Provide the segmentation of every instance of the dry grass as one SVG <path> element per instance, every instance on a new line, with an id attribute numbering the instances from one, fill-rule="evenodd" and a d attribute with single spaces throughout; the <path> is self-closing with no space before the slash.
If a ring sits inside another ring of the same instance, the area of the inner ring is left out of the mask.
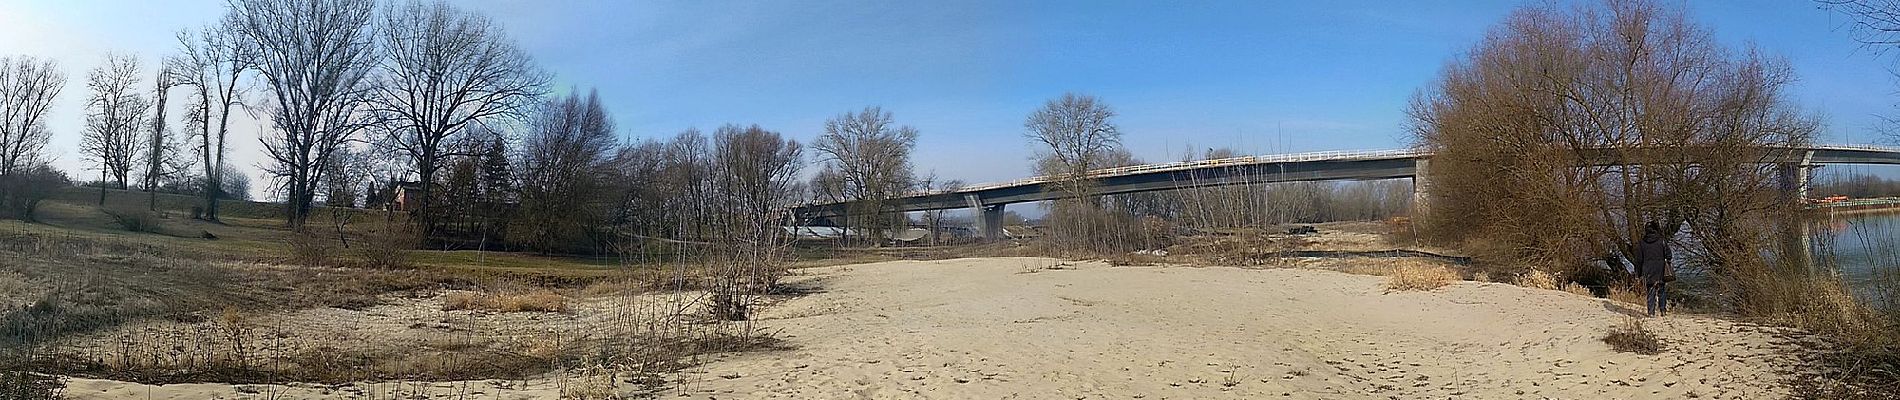
<path id="1" fill-rule="evenodd" d="M 524 292 L 494 293 L 455 292 L 444 296 L 443 311 L 463 310 L 478 310 L 500 312 L 546 312 L 565 313 L 570 311 L 566 297 L 545 289 Z"/>
<path id="2" fill-rule="evenodd" d="M 1459 273 L 1449 268 L 1438 266 L 1432 266 L 1410 263 L 1406 263 L 1391 269 L 1391 273 L 1385 287 L 1387 291 L 1429 291 L 1443 287 L 1460 280 Z"/>
<path id="3" fill-rule="evenodd" d="M 1633 283 L 1623 284 L 1613 284 L 1609 286 L 1607 296 L 1610 300 L 1637 305 L 1642 305 L 1646 303 L 1647 292 L 1639 284 Z"/>
<path id="4" fill-rule="evenodd" d="M 1567 283 L 1562 281 L 1554 275 L 1541 270 L 1532 270 L 1532 271 L 1518 277 L 1515 283 L 1517 286 L 1530 288 L 1552 290 L 1563 290 L 1563 286 Z"/>
<path id="5" fill-rule="evenodd" d="M 1640 319 L 1632 318 L 1626 318 L 1623 322 L 1612 327 L 1609 332 L 1602 340 L 1617 351 L 1651 355 L 1660 353 L 1662 346 L 1659 339 L 1645 327 Z"/>
<path id="6" fill-rule="evenodd" d="M 0 398 L 23 400 L 54 400 L 64 398 L 62 394 L 65 388 L 65 381 L 61 377 L 21 371 L 0 371 Z"/>

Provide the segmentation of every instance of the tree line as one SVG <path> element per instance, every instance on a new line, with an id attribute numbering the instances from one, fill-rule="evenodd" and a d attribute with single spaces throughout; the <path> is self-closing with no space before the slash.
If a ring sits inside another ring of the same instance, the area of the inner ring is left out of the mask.
<path id="1" fill-rule="evenodd" d="M 808 146 L 759 125 L 726 125 L 708 135 L 691 129 L 668 138 L 622 141 L 598 94 L 573 88 L 558 96 L 541 68 L 491 18 L 441 2 L 380 3 L 374 0 L 230 0 L 225 15 L 209 25 L 177 32 L 175 51 L 155 63 L 116 53 L 85 76 L 88 92 L 81 155 L 97 169 L 99 187 L 201 195 L 200 219 L 219 221 L 219 202 L 250 186 L 227 162 L 231 125 L 244 114 L 266 117 L 272 126 L 261 136 L 273 196 L 283 200 L 285 224 L 302 232 L 317 207 L 387 207 L 401 199 L 412 230 L 427 244 L 444 248 L 495 248 L 603 254 L 623 252 L 629 238 L 710 243 L 737 237 L 761 243 L 784 239 L 782 210 L 801 201 L 848 202 L 846 241 L 875 245 L 913 222 L 889 202 L 915 190 L 952 188 L 962 183 L 918 176 L 910 160 L 920 132 L 875 105 L 834 116 Z M 1164 195 L 1100 196 L 1085 175 L 1089 170 L 1142 163 L 1122 147 L 1113 109 L 1094 96 L 1070 93 L 1051 100 L 1024 120 L 1025 135 L 1038 149 L 1034 172 L 1059 178 L 1054 189 L 1071 195 L 1051 205 L 1050 227 L 1060 237 L 1094 238 L 1153 231 L 1143 219 L 1194 217 L 1211 226 L 1210 190 Z M 66 185 L 69 178 L 45 165 L 46 111 L 67 80 L 54 61 L 26 57 L 0 57 L 0 184 L 8 187 L 0 202 L 10 214 L 29 220 L 35 194 Z M 174 92 L 183 94 L 183 115 L 165 115 Z M 1243 188 L 1226 191 L 1234 199 L 1257 193 L 1294 193 Z M 1076 239 L 1096 245 L 1126 239 Z M 1235 202 L 1222 215 L 1243 215 Z M 1322 188 L 1308 185 L 1297 192 L 1315 194 Z M 941 222 L 940 212 L 920 217 Z M 1286 215 L 1281 221 L 1318 217 Z"/>

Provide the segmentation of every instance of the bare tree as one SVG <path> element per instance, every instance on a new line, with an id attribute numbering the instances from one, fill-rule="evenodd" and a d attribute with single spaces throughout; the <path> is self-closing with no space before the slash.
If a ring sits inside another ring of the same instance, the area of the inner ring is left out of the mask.
<path id="1" fill-rule="evenodd" d="M 371 18 L 375 4 L 374 0 L 230 0 L 233 31 L 255 46 L 253 63 L 273 95 L 269 113 L 276 129 L 261 139 L 273 162 L 266 170 L 281 180 L 286 193 L 287 223 L 300 230 L 310 214 L 322 175 L 322 167 L 337 149 L 357 138 L 358 132 L 372 123 L 365 108 L 370 94 L 367 77 L 376 61 L 371 31 Z"/>
<path id="2" fill-rule="evenodd" d="M 1852 19 L 1848 29 L 1855 39 L 1877 55 L 1883 55 L 1900 45 L 1900 2 L 1889 0 L 1815 0 L 1822 6 L 1845 14 Z M 1880 130 L 1892 143 L 1900 144 L 1900 118 L 1882 116 L 1886 123 Z M 1890 73 L 1900 76 L 1900 72 L 1890 69 Z"/>
<path id="3" fill-rule="evenodd" d="M 41 151 L 50 138 L 45 119 L 47 112 L 65 84 L 67 76 L 58 70 L 57 63 L 52 60 L 37 60 L 31 57 L 8 57 L 0 57 L 0 175 L 7 175 L 43 162 Z"/>
<path id="4" fill-rule="evenodd" d="M 796 203 L 799 186 L 797 181 L 802 165 L 802 147 L 798 142 L 785 139 L 777 132 L 766 130 L 756 125 L 749 126 L 725 125 L 714 132 L 714 172 L 711 176 L 718 194 L 717 215 L 724 216 L 722 237 L 730 237 L 768 248 L 775 247 L 784 236 L 774 215 L 777 211 Z"/>
<path id="5" fill-rule="evenodd" d="M 881 243 L 885 231 L 897 226 L 903 215 L 892 211 L 889 202 L 912 188 L 914 181 L 910 157 L 918 136 L 917 130 L 908 126 L 896 126 L 890 113 L 873 106 L 856 113 L 846 113 L 826 121 L 824 133 L 817 138 L 813 146 L 824 165 L 812 186 L 823 188 L 836 188 L 839 199 L 851 203 L 847 206 L 846 225 L 876 243 Z M 829 183 L 823 179 L 836 179 Z"/>
<path id="6" fill-rule="evenodd" d="M 1059 190 L 1068 191 L 1071 197 L 1084 198 L 1093 193 L 1086 181 L 1087 172 L 1106 166 L 1107 157 L 1120 146 L 1121 133 L 1111 120 L 1117 114 L 1094 96 L 1066 93 L 1060 97 L 1047 102 L 1043 107 L 1030 115 L 1024 124 L 1028 138 L 1046 147 L 1039 152 L 1036 169 L 1039 174 L 1058 178 Z"/>
<path id="7" fill-rule="evenodd" d="M 934 246 L 942 244 L 941 232 L 943 225 L 946 209 L 924 211 L 922 215 L 923 221 L 929 230 L 929 243 Z M 966 185 L 962 180 L 941 180 L 933 172 L 921 180 L 919 186 L 935 192 L 945 192 L 957 190 Z"/>
<path id="8" fill-rule="evenodd" d="M 1423 147 L 1435 152 L 1427 174 L 1432 212 L 1425 216 L 1427 232 L 1446 242 L 1481 242 L 1519 265 L 1534 265 L 1560 272 L 1591 274 L 1587 261 L 1627 259 L 1646 222 L 1659 222 L 1672 232 L 1684 225 L 1698 240 L 1683 253 L 1695 254 L 1720 273 L 1760 265 L 1760 221 L 1786 220 L 1776 211 L 1788 206 L 1775 195 L 1777 165 L 1788 157 L 1781 149 L 1806 143 L 1817 128 L 1817 121 L 1796 111 L 1781 92 L 1793 79 L 1787 64 L 1751 51 L 1733 55 L 1682 15 L 1645 2 L 1616 2 L 1606 7 L 1565 12 L 1548 8 L 1520 9 L 1472 51 L 1468 59 L 1448 66 L 1439 84 L 1420 95 L 1412 109 L 1414 129 Z M 1601 154 L 1620 162 L 1600 163 Z"/>
<path id="9" fill-rule="evenodd" d="M 566 98 L 548 103 L 538 114 L 529 133 L 523 140 L 516 170 L 520 172 L 520 226 L 509 233 L 521 235 L 519 241 L 543 252 L 570 251 L 586 245 L 589 250 L 598 250 L 598 228 L 604 224 L 611 199 L 606 180 L 613 171 L 609 152 L 614 148 L 614 124 L 595 92 L 584 98 L 571 92 Z"/>
<path id="10" fill-rule="evenodd" d="M 145 143 L 139 134 L 145 123 L 152 102 L 136 88 L 141 80 L 140 62 L 135 56 L 108 54 L 105 63 L 89 72 L 87 80 L 91 95 L 88 100 L 86 124 L 80 145 L 80 152 L 99 166 L 103 178 L 108 177 L 117 183 L 119 189 L 127 189 L 130 174 Z M 104 194 L 102 185 L 101 202 L 103 206 Z"/>
<path id="11" fill-rule="evenodd" d="M 200 170 L 205 174 L 200 192 L 203 197 L 203 214 L 199 217 L 209 221 L 218 221 L 220 195 L 227 192 L 221 185 L 227 180 L 221 175 L 227 170 L 224 159 L 233 109 L 243 107 L 245 93 L 240 83 L 245 73 L 254 67 L 256 45 L 235 32 L 234 18 L 228 16 L 221 21 L 202 28 L 195 34 L 188 30 L 182 30 L 176 35 L 180 45 L 178 54 L 168 59 L 165 69 L 170 73 L 173 84 L 192 87 L 192 101 L 187 105 L 186 131 L 197 139 Z"/>
<path id="12" fill-rule="evenodd" d="M 1117 113 L 1093 96 L 1066 93 L 1050 101 L 1029 116 L 1024 123 L 1027 137 L 1045 147 L 1037 153 L 1036 167 L 1037 173 L 1053 178 L 1053 190 L 1065 193 L 1064 198 L 1054 201 L 1051 226 L 1054 239 L 1067 247 L 1088 247 L 1092 250 L 1101 250 L 1111 236 L 1113 216 L 1103 214 L 1089 172 L 1109 165 L 1119 151 L 1121 133 L 1111 120 Z"/>
<path id="13" fill-rule="evenodd" d="M 381 142 L 410 158 L 421 182 L 434 183 L 447 158 L 474 155 L 464 150 L 480 148 L 454 145 L 470 132 L 494 132 L 469 128 L 499 119 L 516 119 L 522 116 L 524 109 L 543 93 L 547 78 L 490 18 L 453 7 L 446 3 L 413 1 L 390 9 L 378 28 L 384 55 L 379 63 L 374 108 L 391 125 Z M 420 191 L 418 221 L 426 233 L 433 229 L 431 184 L 423 184 Z"/>
<path id="14" fill-rule="evenodd" d="M 180 158 L 178 143 L 172 139 L 171 132 L 167 129 L 165 113 L 169 90 L 174 86 L 173 75 L 168 66 L 162 66 L 157 73 L 154 88 L 152 125 L 146 145 L 145 170 L 143 174 L 143 187 L 148 193 L 148 210 L 157 211 L 157 194 L 167 179 L 173 177 L 189 166 L 180 164 L 188 162 Z"/>

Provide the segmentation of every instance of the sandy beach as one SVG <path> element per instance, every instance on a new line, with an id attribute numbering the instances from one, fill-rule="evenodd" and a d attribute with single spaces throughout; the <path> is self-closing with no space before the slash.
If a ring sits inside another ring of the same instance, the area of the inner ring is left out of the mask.
<path id="1" fill-rule="evenodd" d="M 1465 281 L 1431 292 L 1386 292 L 1383 277 L 1314 270 L 1175 266 L 1123 267 L 1040 258 L 972 258 L 936 261 L 902 261 L 806 269 L 793 282 L 819 291 L 766 308 L 757 323 L 786 341 L 790 349 L 728 355 L 693 370 L 689 386 L 660 396 L 713 399 L 747 398 L 1082 399 L 1291 398 L 1312 399 L 1515 398 L 1601 399 L 1606 398 L 1773 398 L 1787 395 L 1779 380 L 1799 364 L 1793 355 L 1805 339 L 1789 331 L 1687 314 L 1649 320 L 1667 348 L 1658 356 L 1616 352 L 1600 340 L 1611 326 L 1641 312 L 1640 307 L 1556 291 Z M 262 398 L 223 384 L 148 386 L 76 378 L 67 393 L 78 398 Z M 431 392 L 430 398 L 556 398 L 558 382 L 487 382 L 466 384 L 409 384 L 409 392 Z M 297 386 L 272 388 L 279 398 L 367 397 L 362 390 Z"/>

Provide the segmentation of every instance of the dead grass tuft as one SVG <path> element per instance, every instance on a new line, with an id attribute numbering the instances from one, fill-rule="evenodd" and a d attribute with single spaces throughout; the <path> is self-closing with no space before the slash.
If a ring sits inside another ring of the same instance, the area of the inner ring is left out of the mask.
<path id="1" fill-rule="evenodd" d="M 1608 289 L 1607 298 L 1611 300 L 1630 304 L 1641 305 L 1645 304 L 1647 294 L 1644 289 L 1638 284 L 1632 282 L 1625 284 L 1611 284 Z"/>
<path id="2" fill-rule="evenodd" d="M 1444 267 L 1407 263 L 1391 269 L 1391 273 L 1385 287 L 1389 291 L 1429 291 L 1443 287 L 1460 280 L 1459 274 L 1451 269 Z"/>
<path id="3" fill-rule="evenodd" d="M 1609 332 L 1602 340 L 1617 351 L 1651 355 L 1660 353 L 1662 346 L 1659 339 L 1643 325 L 1640 319 L 1632 318 L 1626 318 L 1623 322 L 1612 327 Z"/>
<path id="4" fill-rule="evenodd" d="M 443 310 L 447 311 L 462 310 L 479 310 L 501 312 L 549 312 L 564 313 L 570 311 L 566 297 L 545 289 L 526 292 L 500 293 L 483 293 L 461 292 L 452 293 L 445 296 Z"/>
<path id="5" fill-rule="evenodd" d="M 1531 288 L 1551 290 L 1563 290 L 1563 282 L 1553 275 L 1542 270 L 1533 270 L 1518 277 L 1516 281 L 1516 286 Z"/>

